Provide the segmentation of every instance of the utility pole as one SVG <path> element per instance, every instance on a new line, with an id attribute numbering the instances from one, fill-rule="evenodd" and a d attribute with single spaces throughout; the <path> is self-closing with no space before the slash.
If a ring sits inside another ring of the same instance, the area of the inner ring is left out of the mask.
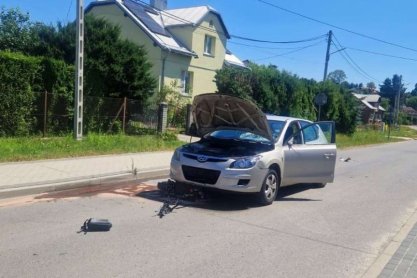
<path id="1" fill-rule="evenodd" d="M 75 67 L 76 71 L 75 82 L 74 108 L 74 139 L 78 140 L 82 140 L 82 136 L 83 134 L 82 130 L 83 126 L 83 61 L 84 39 L 84 5 L 83 0 L 77 0 L 76 23 L 76 56 Z"/>
<path id="2" fill-rule="evenodd" d="M 402 80 L 402 76 L 400 76 L 399 80 L 398 89 L 396 93 L 395 102 L 394 106 L 395 106 L 394 110 L 395 112 L 394 114 L 395 126 L 398 126 L 399 115 L 400 107 L 400 95 Z"/>
<path id="3" fill-rule="evenodd" d="M 332 30 L 330 30 L 328 34 L 328 41 L 326 54 L 325 65 L 323 81 L 326 81 L 327 78 L 328 64 L 330 57 L 330 48 L 332 40 Z"/>

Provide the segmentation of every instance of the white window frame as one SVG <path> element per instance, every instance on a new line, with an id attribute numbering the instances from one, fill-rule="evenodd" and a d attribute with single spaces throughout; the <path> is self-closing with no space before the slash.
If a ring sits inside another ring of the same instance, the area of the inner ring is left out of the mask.
<path id="1" fill-rule="evenodd" d="M 193 77 L 193 72 L 188 71 L 186 70 L 182 70 L 181 73 L 180 85 L 181 93 L 184 95 L 192 95 Z"/>
<path id="2" fill-rule="evenodd" d="M 205 35 L 204 46 L 204 54 L 209 56 L 213 56 L 214 58 L 215 42 L 215 37 L 209 35 Z"/>

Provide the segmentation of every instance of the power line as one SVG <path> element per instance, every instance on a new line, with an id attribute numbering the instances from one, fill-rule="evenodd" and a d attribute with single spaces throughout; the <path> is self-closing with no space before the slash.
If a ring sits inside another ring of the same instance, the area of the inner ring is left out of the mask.
<path id="1" fill-rule="evenodd" d="M 366 50 L 350 47 L 346 47 L 347 49 L 351 49 L 351 50 L 363 52 L 372 54 L 377 55 L 388 57 L 400 59 L 412 61 L 417 61 L 417 59 L 404 57 L 392 55 L 390 54 L 381 53 L 368 50 Z"/>
<path id="2" fill-rule="evenodd" d="M 288 44 L 297 43 L 308 42 L 320 39 L 326 36 L 327 35 L 322 35 L 315 37 L 301 40 L 291 41 L 277 41 L 263 40 L 245 37 L 234 35 L 229 35 L 233 38 L 249 41 L 256 42 L 264 43 L 279 44 Z"/>
<path id="3" fill-rule="evenodd" d="M 354 31 L 341 27 L 310 17 L 291 10 L 282 7 L 263 0 L 256 0 L 272 7 L 273 7 L 284 11 L 304 18 L 318 23 L 332 27 L 337 29 L 363 37 L 369 39 L 383 43 L 401 48 L 409 50 L 417 53 L 417 49 L 412 48 L 400 45 L 400 44 L 390 42 L 380 39 L 364 34 Z"/>
<path id="4" fill-rule="evenodd" d="M 233 44 L 237 45 L 249 47 L 253 48 L 266 49 L 276 50 L 277 49 L 299 49 L 300 47 L 301 46 L 295 47 L 271 47 L 256 45 L 247 44 L 241 43 L 230 41 L 227 42 Z"/>
<path id="5" fill-rule="evenodd" d="M 70 4 L 68 8 L 66 18 L 66 22 L 68 22 L 69 14 L 70 11 L 72 6 L 73 0 L 70 0 Z"/>
<path id="6" fill-rule="evenodd" d="M 317 45 L 322 43 L 324 41 L 320 41 L 320 42 L 305 46 L 306 47 L 302 47 L 295 50 L 290 51 L 275 55 L 259 59 L 254 60 L 256 61 L 259 61 L 269 59 L 278 57 L 290 54 L 301 51 L 308 48 L 313 47 Z"/>
<path id="7" fill-rule="evenodd" d="M 338 49 L 341 56 L 349 65 L 351 68 L 359 74 L 366 79 L 370 79 L 374 81 L 379 82 L 379 80 L 373 77 L 366 72 L 350 57 L 340 44 L 340 47 L 337 45 L 332 41 L 332 44 Z"/>
<path id="8" fill-rule="evenodd" d="M 200 25 L 194 26 L 194 22 L 191 21 L 180 17 L 170 13 L 165 10 L 160 10 L 141 0 L 131 0 L 134 2 L 139 3 L 147 7 L 149 7 L 163 13 L 163 15 L 164 15 L 172 19 L 175 19 L 183 23 L 191 24 L 192 25 L 197 28 L 212 32 L 214 32 L 214 30 L 210 28 L 203 26 Z M 222 32 L 216 32 L 223 35 L 226 35 L 226 33 Z"/>
<path id="9" fill-rule="evenodd" d="M 344 48 L 336 37 L 337 36 L 333 36 L 336 41 L 342 49 L 342 50 L 351 62 L 362 72 L 367 76 L 375 81 L 379 82 L 378 80 L 369 74 L 360 67 L 350 56 L 346 50 L 346 48 Z"/>
<path id="10" fill-rule="evenodd" d="M 358 73 L 363 77 L 366 79 L 369 79 L 376 82 L 380 82 L 380 81 L 369 74 L 365 71 L 349 56 L 347 52 L 342 49 L 340 49 L 340 54 L 345 61 Z"/>
<path id="11" fill-rule="evenodd" d="M 310 38 L 294 41 L 277 41 L 263 40 L 241 36 L 229 34 L 230 37 L 233 38 L 249 41 L 264 43 L 279 44 L 288 44 L 297 43 L 308 42 L 312 41 L 317 40 L 326 36 L 325 34 L 316 37 Z M 183 23 L 191 24 L 195 27 L 207 31 L 214 32 L 214 30 L 210 28 L 203 26 L 200 25 L 194 26 L 194 22 L 191 21 L 180 17 L 170 13 L 164 10 L 163 11 L 159 10 L 161 12 L 166 16 L 172 19 L 175 19 Z M 141 4 L 145 6 L 150 7 L 154 9 L 151 5 L 141 0 L 131 0 L 133 1 Z M 224 32 L 216 32 L 219 34 L 226 35 Z"/>

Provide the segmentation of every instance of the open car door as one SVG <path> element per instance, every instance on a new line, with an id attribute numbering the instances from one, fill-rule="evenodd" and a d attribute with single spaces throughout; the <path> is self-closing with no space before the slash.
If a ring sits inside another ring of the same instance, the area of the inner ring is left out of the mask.
<path id="1" fill-rule="evenodd" d="M 297 123 L 300 130 L 294 134 L 284 142 L 284 178 L 285 184 L 308 183 L 324 183 L 333 182 L 337 153 L 335 141 L 335 124 L 331 121 L 311 123 L 306 121 L 298 120 Z"/>

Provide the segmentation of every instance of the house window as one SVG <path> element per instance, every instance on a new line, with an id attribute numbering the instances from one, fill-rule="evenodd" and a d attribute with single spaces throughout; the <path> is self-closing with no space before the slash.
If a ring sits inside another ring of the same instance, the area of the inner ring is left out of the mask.
<path id="1" fill-rule="evenodd" d="M 205 35 L 204 48 L 204 54 L 211 56 L 214 56 L 215 38 L 211 36 L 207 35 Z"/>
<path id="2" fill-rule="evenodd" d="M 192 94 L 193 76 L 193 72 L 187 71 L 182 71 L 181 74 L 181 83 L 180 87 L 181 89 L 181 93 L 186 95 L 190 95 Z"/>
<path id="3" fill-rule="evenodd" d="M 214 26 L 213 20 L 210 20 L 209 23 L 209 27 L 213 28 Z"/>

